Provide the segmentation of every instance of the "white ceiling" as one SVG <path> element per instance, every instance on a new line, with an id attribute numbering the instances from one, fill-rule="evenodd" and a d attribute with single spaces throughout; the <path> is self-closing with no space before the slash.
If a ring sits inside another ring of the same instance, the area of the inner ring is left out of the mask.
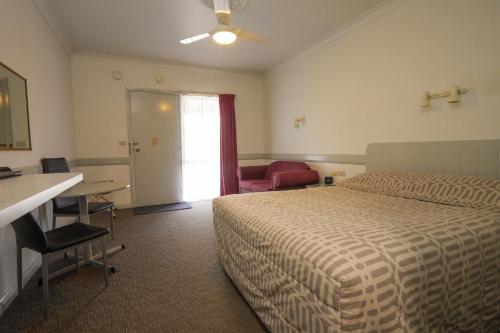
<path id="1" fill-rule="evenodd" d="M 233 13 L 233 25 L 244 28 L 266 37 L 268 41 L 263 45 L 241 41 L 229 46 L 218 46 L 210 38 L 191 45 L 181 45 L 178 40 L 209 31 L 216 26 L 216 20 L 212 10 L 204 6 L 197 0 L 50 0 L 73 47 L 78 52 L 88 52 L 171 61 L 221 68 L 260 72 L 266 71 L 291 57 L 365 12 L 384 1 L 382 0 L 250 0 L 246 8 Z"/>

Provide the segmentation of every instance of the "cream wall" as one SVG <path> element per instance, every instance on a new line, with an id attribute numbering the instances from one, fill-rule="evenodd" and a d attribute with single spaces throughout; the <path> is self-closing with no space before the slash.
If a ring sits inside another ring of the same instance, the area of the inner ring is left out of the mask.
<path id="1" fill-rule="evenodd" d="M 368 15 L 334 35 L 328 40 L 291 61 L 271 71 L 266 78 L 266 153 L 345 154 L 365 154 L 367 144 L 373 142 L 451 140 L 500 138 L 500 19 L 500 0 L 410 0 L 392 2 L 386 7 Z M 423 90 L 442 91 L 455 83 L 470 90 L 459 104 L 448 104 L 445 99 L 433 100 L 431 109 L 425 111 L 418 107 Z M 293 118 L 303 114 L 307 117 L 305 125 L 300 128 L 292 127 Z M 343 169 L 354 170 L 346 164 Z"/>
<path id="2" fill-rule="evenodd" d="M 70 159 L 74 158 L 73 119 L 72 115 L 71 78 L 70 58 L 49 27 L 32 1 L 28 0 L 2 0 L 0 15 L 0 40 L 2 44 L 0 48 L 0 60 L 26 78 L 28 83 L 29 115 L 33 151 L 18 151 L 14 152 L 0 151 L 0 165 L 14 167 L 38 165 L 41 158 L 52 156 L 65 156 Z M 14 232 L 10 226 L 0 230 L 0 314 L 16 293 L 16 252 Z M 23 256 L 25 279 L 29 278 L 31 273 L 38 267 L 39 256 L 26 249 Z"/>
<path id="3" fill-rule="evenodd" d="M 145 89 L 165 91 L 202 92 L 209 93 L 232 93 L 236 95 L 236 110 L 238 154 L 262 153 L 264 149 L 263 118 L 263 78 L 254 74 L 233 72 L 181 65 L 95 55 L 74 55 L 72 59 L 74 114 L 76 141 L 76 153 L 78 158 L 128 158 L 128 147 L 118 145 L 119 141 L 128 141 L 127 120 L 128 105 L 127 89 Z M 95 166 L 80 168 L 88 179 L 107 179 L 112 178 L 118 181 L 127 176 L 128 166 L 124 173 L 123 166 Z M 122 205 L 130 204 L 130 194 L 118 193 L 110 197 Z M 114 71 L 123 72 L 123 80 L 119 81 L 113 80 L 110 74 Z M 153 78 L 158 74 L 164 75 L 165 83 L 157 84 Z"/>

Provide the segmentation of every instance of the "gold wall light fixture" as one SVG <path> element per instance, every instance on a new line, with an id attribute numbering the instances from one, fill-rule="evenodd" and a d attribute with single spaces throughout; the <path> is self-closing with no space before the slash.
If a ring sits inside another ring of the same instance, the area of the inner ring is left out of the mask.
<path id="1" fill-rule="evenodd" d="M 431 100 L 439 98 L 448 97 L 448 103 L 456 103 L 460 102 L 460 95 L 467 93 L 468 89 L 464 88 L 460 88 L 455 85 L 451 86 L 449 90 L 436 93 L 429 93 L 427 90 L 423 93 L 420 105 L 420 107 L 425 108 L 429 107 Z"/>
<path id="2" fill-rule="evenodd" d="M 304 125 L 305 121 L 305 116 L 303 115 L 299 117 L 295 117 L 294 120 L 294 125 L 292 125 L 296 128 L 297 128 Z"/>

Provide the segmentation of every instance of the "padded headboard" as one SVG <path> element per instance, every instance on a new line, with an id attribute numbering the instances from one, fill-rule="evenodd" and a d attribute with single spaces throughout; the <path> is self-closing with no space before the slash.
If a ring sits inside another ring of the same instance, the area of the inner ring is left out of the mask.
<path id="1" fill-rule="evenodd" d="M 388 170 L 395 170 L 419 172 L 446 174 L 469 175 L 500 179 L 500 139 L 498 140 L 456 141 L 426 142 L 388 143 L 373 143 L 368 145 L 367 150 L 367 171 Z"/>

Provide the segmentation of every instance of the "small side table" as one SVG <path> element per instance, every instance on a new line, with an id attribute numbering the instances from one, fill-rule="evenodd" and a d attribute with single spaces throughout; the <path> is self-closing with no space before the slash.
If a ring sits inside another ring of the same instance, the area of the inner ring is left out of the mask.
<path id="1" fill-rule="evenodd" d="M 316 184 L 306 185 L 306 188 L 324 187 L 327 187 L 336 186 L 336 184 L 330 184 L 332 185 L 328 184 L 328 185 L 324 183 L 318 183 Z"/>

